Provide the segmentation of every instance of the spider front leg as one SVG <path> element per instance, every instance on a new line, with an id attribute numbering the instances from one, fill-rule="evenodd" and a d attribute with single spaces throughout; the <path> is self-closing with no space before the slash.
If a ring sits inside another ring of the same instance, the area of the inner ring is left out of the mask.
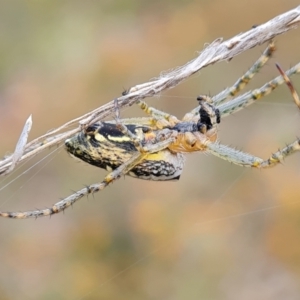
<path id="1" fill-rule="evenodd" d="M 267 83 L 261 87 L 252 91 L 250 91 L 233 99 L 233 100 L 223 103 L 217 107 L 220 111 L 222 118 L 223 118 L 244 108 L 256 102 L 256 101 L 269 94 L 276 88 L 280 85 L 286 82 L 282 76 L 279 76 Z M 286 76 L 291 76 L 295 74 L 300 73 L 300 63 L 299 63 L 286 71 Z"/>
<path id="2" fill-rule="evenodd" d="M 274 42 L 271 42 L 260 57 L 259 58 L 249 69 L 245 74 L 238 79 L 232 87 L 229 87 L 222 91 L 218 94 L 211 98 L 214 105 L 217 106 L 228 100 L 233 97 L 245 87 L 256 74 L 257 74 L 270 58 L 275 50 L 276 50 Z M 198 107 L 194 109 L 189 113 L 193 116 L 189 117 L 191 118 L 198 115 L 199 111 L 199 107 Z"/>
<path id="3" fill-rule="evenodd" d="M 232 87 L 227 88 L 212 98 L 213 101 L 215 105 L 219 105 L 229 99 L 233 97 L 240 91 L 245 88 L 245 87 L 256 74 L 257 74 L 270 58 L 275 50 L 276 50 L 275 44 L 272 40 L 268 46 L 263 53 L 259 58 L 250 68 L 245 74 L 238 79 Z"/>
<path id="4" fill-rule="evenodd" d="M 207 148 L 208 152 L 225 160 L 238 165 L 242 166 L 260 168 L 266 168 L 270 167 L 275 166 L 283 161 L 285 157 L 290 155 L 295 152 L 300 150 L 300 139 L 298 139 L 292 143 L 288 144 L 287 146 L 271 155 L 268 159 L 264 160 L 258 157 L 252 155 L 232 148 L 218 143 L 207 143 Z M 293 97 L 294 101 L 298 108 L 300 108 L 300 102 L 299 97 L 286 73 L 282 70 L 277 63 L 276 66 L 281 74 L 282 75 L 281 79 L 286 83 L 290 90 Z M 278 82 L 278 79 L 275 80 Z M 269 86 L 272 88 L 272 85 Z"/>

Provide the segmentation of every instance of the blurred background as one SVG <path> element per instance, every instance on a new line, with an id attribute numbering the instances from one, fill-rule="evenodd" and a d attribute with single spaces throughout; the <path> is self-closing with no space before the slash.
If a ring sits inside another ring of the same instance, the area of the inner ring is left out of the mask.
<path id="1" fill-rule="evenodd" d="M 211 156 L 196 153 L 188 156 L 182 178 L 177 182 L 149 182 L 126 177 L 121 179 L 100 193 L 83 199 L 62 214 L 36 220 L 18 220 L 0 219 L 0 300 L 23 299 L 163 299 L 282 300 L 299 299 L 300 265 L 300 154 L 295 154 L 278 167 L 262 171 L 241 168 Z M 1 1 L 0 17 L 0 157 L 12 152 L 25 121 L 29 115 L 33 115 L 32 139 L 119 96 L 124 89 L 158 76 L 162 72 L 181 65 L 192 59 L 208 43 L 219 37 L 230 38 L 299 5 L 299 1 L 250 0 L 146 1 L 75 1 Z M 48 207 L 61 198 L 89 184 L 101 181 L 107 172 L 76 161 L 69 157 L 63 148 L 52 148 L 22 166 L 7 178 L 1 178 L 0 193 L 0 209 L 14 211 Z M 219 135 L 221 142 L 265 158 L 299 135 L 300 116 L 285 85 L 260 102 L 222 121 Z M 210 66 L 179 86 L 155 98 L 146 100 L 150 105 L 173 114 L 180 118 L 197 104 L 195 100 L 198 94 L 215 94 L 233 83 L 259 57 L 266 44 L 246 52 L 230 61 Z M 300 61 L 300 33 L 298 29 L 276 38 L 277 50 L 273 58 L 248 87 L 255 89 L 279 74 L 273 63 L 279 62 L 285 70 Z M 138 108 L 133 107 L 121 112 L 122 117 L 134 117 L 143 115 Z M 300 93 L 300 76 L 293 76 L 293 83 Z"/>

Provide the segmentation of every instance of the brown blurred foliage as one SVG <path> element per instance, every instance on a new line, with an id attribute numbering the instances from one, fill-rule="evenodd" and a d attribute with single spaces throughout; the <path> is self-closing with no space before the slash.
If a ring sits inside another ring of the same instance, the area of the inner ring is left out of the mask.
<path id="1" fill-rule="evenodd" d="M 299 299 L 300 261 L 300 229 L 299 154 L 287 159 L 284 165 L 265 171 L 247 170 L 205 155 L 195 154 L 188 156 L 185 171 L 180 181 L 163 183 L 149 182 L 128 178 L 120 180 L 102 192 L 81 201 L 63 214 L 39 220 L 0 220 L 0 295 L 0 299 L 205 299 L 235 300 L 262 299 L 266 300 Z M 33 113 L 33 128 L 29 138 L 35 137 L 120 95 L 123 89 L 145 81 L 190 60 L 205 44 L 219 37 L 229 38 L 235 35 L 299 5 L 298 1 L 218 0 L 204 1 L 77 1 L 2 1 L 0 13 L 0 156 L 13 150 L 22 126 L 29 115 Z M 102 170 L 76 162 L 60 149 L 32 169 L 27 169 L 55 149 L 51 149 L 34 161 L 30 161 L 0 184 L 0 210 L 24 210 L 49 206 L 60 198 L 83 186 L 101 180 L 106 173 Z M 220 130 L 221 141 L 257 155 L 265 157 L 299 135 L 299 116 L 287 88 L 283 86 L 261 102 L 223 121 Z M 146 100 L 153 106 L 181 117 L 196 105 L 195 97 L 199 94 L 214 94 L 233 83 L 255 60 L 263 50 L 263 46 L 247 52 L 227 63 L 211 66 L 183 84 L 157 98 Z M 273 62 L 278 61 L 284 69 L 300 61 L 300 35 L 298 29 L 276 38 L 278 49 L 274 58 L 252 82 L 250 88 L 258 87 L 278 74 Z M 133 107 L 121 113 L 125 117 L 142 115 L 138 108 Z M 293 77 L 294 86 L 300 91 L 300 76 Z"/>

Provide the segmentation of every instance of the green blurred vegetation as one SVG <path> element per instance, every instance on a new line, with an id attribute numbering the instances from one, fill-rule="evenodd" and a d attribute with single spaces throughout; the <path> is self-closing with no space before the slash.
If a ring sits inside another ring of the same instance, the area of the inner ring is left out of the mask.
<path id="1" fill-rule="evenodd" d="M 35 221 L 0 220 L 0 296 L 0 300 L 23 299 L 163 299 L 278 300 L 299 298 L 300 258 L 299 154 L 287 159 L 284 165 L 266 171 L 246 170 L 202 154 L 189 155 L 181 181 L 162 183 L 141 181 L 130 178 L 120 180 L 102 192 L 81 201 L 63 214 Z M 183 64 L 194 57 L 204 46 L 222 35 L 225 39 L 297 6 L 298 1 L 232 1 L 132 1 L 29 1 L 2 1 L 0 13 L 0 149 L 1 157 L 13 149 L 26 118 L 33 113 L 33 128 L 29 138 L 35 137 L 120 95 L 123 89 L 157 76 L 162 72 Z M 29 162 L 0 184 L 0 210 L 24 210 L 48 206 L 86 184 L 98 182 L 105 176 L 105 171 L 73 161 L 63 150 L 59 150 L 20 178 L 16 177 L 34 164 Z M 224 142 L 263 157 L 299 136 L 299 115 L 286 88 L 282 87 L 260 103 L 222 121 L 219 138 Z M 263 46 L 247 52 L 227 63 L 211 66 L 183 84 L 157 98 L 147 100 L 151 105 L 181 117 L 196 105 L 195 97 L 199 94 L 214 94 L 231 84 L 253 63 L 263 50 Z M 299 29 L 276 38 L 278 48 L 275 57 L 253 81 L 249 88 L 257 87 L 278 74 L 273 62 L 278 61 L 284 69 L 300 61 L 299 48 L 300 38 Z M 142 115 L 138 108 L 133 107 L 121 113 L 125 117 Z M 300 92 L 300 79 L 298 75 L 292 80 Z M 4 188 L 5 184 L 13 179 L 13 183 Z"/>

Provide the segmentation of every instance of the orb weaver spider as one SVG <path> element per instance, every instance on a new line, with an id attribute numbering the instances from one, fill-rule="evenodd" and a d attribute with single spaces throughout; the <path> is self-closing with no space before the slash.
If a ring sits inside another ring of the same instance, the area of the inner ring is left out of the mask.
<path id="1" fill-rule="evenodd" d="M 199 106 L 187 113 L 181 121 L 174 116 L 150 107 L 143 101 L 136 102 L 149 117 L 119 120 L 118 99 L 115 100 L 116 120 L 112 121 L 93 124 L 89 126 L 83 131 L 65 141 L 66 150 L 73 156 L 92 165 L 105 169 L 110 172 L 102 182 L 90 185 L 78 191 L 58 202 L 50 208 L 23 212 L 0 212 L 0 216 L 20 219 L 47 216 L 61 212 L 86 195 L 100 191 L 123 175 L 127 175 L 141 179 L 162 181 L 179 179 L 184 166 L 184 154 L 199 151 L 205 151 L 227 161 L 241 166 L 259 168 L 266 168 L 274 166 L 281 162 L 284 158 L 296 151 L 300 150 L 300 138 L 273 154 L 266 160 L 221 144 L 217 140 L 217 126 L 223 117 L 240 110 L 273 91 L 278 86 L 285 82 L 290 89 L 295 103 L 300 109 L 300 100 L 288 77 L 300 72 L 300 62 L 285 73 L 276 65 L 281 75 L 267 83 L 260 88 L 246 93 L 240 96 L 233 98 L 263 66 L 271 56 L 275 49 L 272 41 L 261 56 L 247 72 L 232 86 L 213 97 L 203 96 L 198 97 Z"/>

